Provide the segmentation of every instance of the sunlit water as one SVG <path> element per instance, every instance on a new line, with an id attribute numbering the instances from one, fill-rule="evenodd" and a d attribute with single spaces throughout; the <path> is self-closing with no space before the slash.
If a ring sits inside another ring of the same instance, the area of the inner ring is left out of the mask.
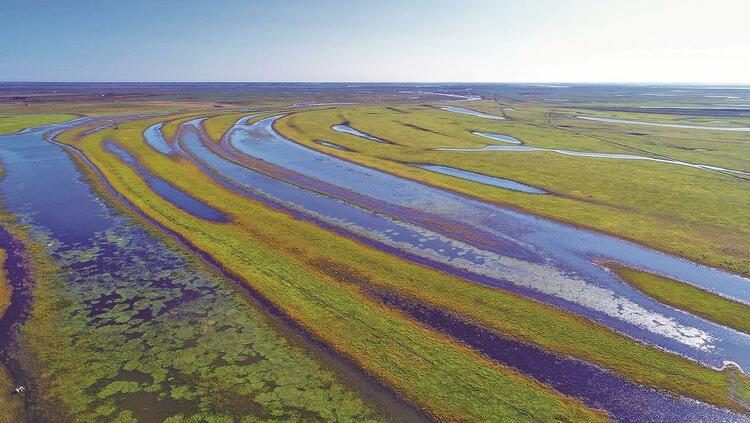
<path id="1" fill-rule="evenodd" d="M 230 132 L 227 139 L 234 147 L 248 155 L 350 191 L 439 218 L 463 227 L 465 231 L 491 236 L 507 247 L 497 250 L 476 249 L 466 242 L 448 238 L 451 243 L 462 242 L 461 247 L 470 251 L 456 258 L 433 249 L 427 252 L 433 257 L 442 257 L 453 266 L 491 279 L 491 283 L 590 317 L 638 339 L 687 356 L 717 368 L 726 360 L 737 362 L 744 368 L 750 368 L 750 336 L 701 319 L 657 302 L 623 282 L 597 263 L 598 259 L 611 260 L 681 280 L 750 304 L 749 279 L 668 255 L 613 237 L 592 232 L 482 202 L 332 157 L 284 139 L 273 130 L 272 123 L 277 118 L 268 118 L 248 126 L 241 120 Z M 408 215 L 399 215 L 399 219 L 418 224 Z"/>

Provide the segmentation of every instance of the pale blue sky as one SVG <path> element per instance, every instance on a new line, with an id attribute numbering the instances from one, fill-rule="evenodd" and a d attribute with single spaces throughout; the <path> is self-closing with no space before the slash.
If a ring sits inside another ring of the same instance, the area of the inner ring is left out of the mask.
<path id="1" fill-rule="evenodd" d="M 188 0 L 68 1 L 0 0 L 0 80 L 49 81 L 432 81 L 502 82 L 553 81 L 578 82 L 687 82 L 750 83 L 750 0 L 677 1 L 535 0 L 525 1 L 480 0 L 448 1 L 371 0 L 325 1 L 192 1 Z"/>

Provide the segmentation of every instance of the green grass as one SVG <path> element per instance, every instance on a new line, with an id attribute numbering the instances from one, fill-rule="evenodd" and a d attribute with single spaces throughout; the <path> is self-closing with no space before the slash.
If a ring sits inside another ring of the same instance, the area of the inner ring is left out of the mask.
<path id="1" fill-rule="evenodd" d="M 180 125 L 190 120 L 203 116 L 203 114 L 199 113 L 194 113 L 192 114 L 183 114 L 171 117 L 162 128 L 162 133 L 167 141 L 173 140 L 175 136 Z"/>
<path id="2" fill-rule="evenodd" d="M 23 404 L 22 397 L 10 394 L 14 386 L 7 371 L 4 366 L 0 365 L 0 423 L 14 423 L 22 420 L 23 412 Z M 4 265 L 6 257 L 5 249 L 0 248 L 0 316 L 2 316 L 10 303 L 11 290 L 6 278 Z"/>
<path id="3" fill-rule="evenodd" d="M 742 403 L 747 407 L 750 408 L 750 382 L 747 377 L 745 377 L 741 370 L 735 366 L 729 365 L 725 371 L 730 374 L 730 395 L 738 401 Z"/>
<path id="4" fill-rule="evenodd" d="M 12 292 L 12 290 L 8 282 L 4 267 L 6 258 L 6 253 L 4 249 L 0 248 L 0 316 L 2 316 L 7 308 L 10 304 L 10 300 Z"/>
<path id="5" fill-rule="evenodd" d="M 750 306 L 731 300 L 710 292 L 693 286 L 686 283 L 646 272 L 613 264 L 607 264 L 613 271 L 626 281 L 641 291 L 660 302 L 692 313 L 725 326 L 730 327 L 742 332 L 750 333 Z"/>
<path id="6" fill-rule="evenodd" d="M 292 219 L 287 215 L 246 199 L 207 179 L 198 169 L 181 159 L 173 160 L 144 149 L 140 133 L 150 121 L 124 125 L 117 131 L 103 131 L 77 143 L 74 136 L 68 138 L 86 153 L 99 167 L 113 186 L 147 214 L 169 228 L 183 235 L 191 243 L 214 257 L 227 269 L 243 278 L 245 282 L 296 321 L 335 350 L 351 358 L 366 370 L 403 393 L 405 397 L 442 419 L 455 421 L 484 419 L 514 421 L 536 420 L 549 421 L 597 421 L 604 418 L 601 414 L 590 411 L 577 401 L 572 400 L 505 367 L 486 360 L 470 349 L 426 328 L 403 315 L 383 306 L 352 284 L 311 269 L 306 263 L 323 251 L 343 261 L 387 261 L 429 279 L 440 274 L 367 249 L 352 241 L 335 236 L 310 224 Z M 101 140 L 111 138 L 136 155 L 155 173 L 202 200 L 222 209 L 233 221 L 227 225 L 203 221 L 179 210 L 153 193 L 137 174 L 111 154 L 101 149 Z M 386 273 L 380 276 L 385 279 L 395 276 Z"/>
<path id="7" fill-rule="evenodd" d="M 7 371 L 4 366 L 0 365 L 0 423 L 16 423 L 25 421 L 24 413 L 23 396 L 12 394 L 11 392 L 14 386 Z"/>
<path id="8" fill-rule="evenodd" d="M 26 128 L 52 124 L 62 122 L 76 118 L 78 116 L 67 114 L 0 114 L 0 135 L 14 133 Z"/>
<path id="9" fill-rule="evenodd" d="M 211 117 L 203 121 L 203 126 L 206 132 L 212 140 L 219 142 L 223 136 L 230 127 L 239 119 L 250 114 L 246 112 L 241 113 L 227 113 Z"/>
<path id="10" fill-rule="evenodd" d="M 388 172 L 504 205 L 509 205 L 539 215 L 628 238 L 645 245 L 745 275 L 750 274 L 750 209 L 749 182 L 711 172 L 681 166 L 648 162 L 575 157 L 543 152 L 492 152 L 474 153 L 429 151 L 437 147 L 480 147 L 488 144 L 509 145 L 473 135 L 471 131 L 495 132 L 513 136 L 532 146 L 585 151 L 647 155 L 664 154 L 677 159 L 738 169 L 750 169 L 750 135 L 715 131 L 673 131 L 661 127 L 651 135 L 636 137 L 627 133 L 644 129 L 584 121 L 561 113 L 553 114 L 552 126 L 546 123 L 547 109 L 537 106 L 513 105 L 516 110 L 507 112 L 513 120 L 495 121 L 439 110 L 425 106 L 399 106 L 396 111 L 381 106 L 349 107 L 299 112 L 279 120 L 275 126 L 284 135 L 315 149 Z M 416 168 L 402 163 L 405 159 L 412 162 L 433 163 L 513 180 L 548 190 L 552 195 L 531 195 L 489 186 Z M 333 131 L 329 127 L 345 121 L 361 131 L 399 144 L 391 145 L 369 142 L 358 137 Z M 347 152 L 319 146 L 313 140 L 326 140 L 354 150 Z M 472 108 L 493 113 L 494 103 L 472 104 Z"/>
<path id="11" fill-rule="evenodd" d="M 518 396 L 527 394 L 525 382 L 508 382 L 502 368 L 486 374 L 487 363 L 472 357 L 472 353 L 413 323 L 399 314 L 372 301 L 352 281 L 359 280 L 419 301 L 447 309 L 505 335 L 536 344 L 550 351 L 582 358 L 617 372 L 634 381 L 725 407 L 738 407 L 728 395 L 728 374 L 709 369 L 678 356 L 654 349 L 586 320 L 507 292 L 491 289 L 416 265 L 305 223 L 246 199 L 210 181 L 195 167 L 183 160 L 171 160 L 141 147 L 143 143 L 138 134 L 150 121 L 131 124 L 123 131 L 98 134 L 76 144 L 103 170 L 114 187 L 151 217 L 184 236 L 194 245 L 210 254 L 306 328 L 438 416 L 475 416 L 486 407 L 508 407 L 497 403 L 497 395 L 527 403 Z M 233 223 L 222 225 L 202 221 L 176 209 L 149 190 L 138 176 L 111 155 L 100 148 L 100 141 L 109 136 L 135 154 L 154 173 L 230 215 Z M 494 393 L 474 389 L 474 394 L 462 394 L 460 400 L 435 400 L 467 385 L 490 386 L 489 377 L 504 381 L 493 388 Z M 425 360 L 432 364 L 431 377 L 443 375 L 452 381 L 450 385 L 434 384 L 419 366 Z M 333 263 L 352 277 L 334 277 L 319 267 L 318 263 Z"/>
<path id="12" fill-rule="evenodd" d="M 164 245 L 155 244 L 144 238 L 145 231 L 120 218 L 104 233 L 99 233 L 88 248 L 65 246 L 53 253 L 40 247 L 57 245 L 43 235 L 34 233 L 24 241 L 30 253 L 30 267 L 34 280 L 34 305 L 13 349 L 14 356 L 33 377 L 30 387 L 37 400 L 29 411 L 32 421 L 161 421 L 168 417 L 178 421 L 237 421 L 247 414 L 267 418 L 333 420 L 374 422 L 382 419 L 308 350 L 288 340 L 285 333 L 254 304 L 239 295 L 211 272 Z M 116 271 L 104 274 L 94 265 L 92 271 L 80 270 L 71 275 L 67 270 L 72 265 L 103 260 Z M 113 295 L 121 301 L 92 314 L 91 304 L 103 301 Z M 178 301 L 188 292 L 202 292 L 200 296 L 184 303 Z M 115 257 L 103 252 L 113 248 L 119 252 Z M 151 318 L 138 317 L 145 311 Z M 161 281 L 172 281 L 166 287 Z"/>

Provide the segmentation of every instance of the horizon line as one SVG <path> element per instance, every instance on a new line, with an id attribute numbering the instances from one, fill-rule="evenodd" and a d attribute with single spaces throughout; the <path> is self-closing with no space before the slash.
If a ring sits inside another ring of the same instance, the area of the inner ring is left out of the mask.
<path id="1" fill-rule="evenodd" d="M 0 80 L 0 84 L 8 83 L 15 84 L 55 83 L 64 84 L 131 84 L 135 83 L 146 84 L 403 84 L 426 85 L 494 85 L 500 84 L 511 85 L 543 84 L 552 85 L 663 85 L 686 86 L 694 85 L 739 86 L 750 86 L 750 82 L 713 82 L 709 81 L 681 82 L 657 81 L 529 81 L 348 81 L 344 80 L 340 81 L 288 80 L 261 80 L 253 81 L 225 80 L 219 81 L 201 80 L 160 81 L 138 80 L 101 80 L 97 81 L 77 80 Z"/>

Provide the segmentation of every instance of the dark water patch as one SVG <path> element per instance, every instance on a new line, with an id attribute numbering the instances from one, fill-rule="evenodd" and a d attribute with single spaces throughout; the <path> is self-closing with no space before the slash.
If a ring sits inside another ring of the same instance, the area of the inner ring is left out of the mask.
<path id="1" fill-rule="evenodd" d="M 8 306 L 0 317 L 0 364 L 6 367 L 13 382 L 17 385 L 28 385 L 28 375 L 13 356 L 11 350 L 17 332 L 21 326 L 28 318 L 33 301 L 32 290 L 34 282 L 31 277 L 26 260 L 26 250 L 24 245 L 10 234 L 4 227 L 0 225 L 0 246 L 5 252 L 6 256 L 3 269 L 8 287 L 11 291 Z M 0 393 L 0 403 L 6 394 Z"/>
<path id="2" fill-rule="evenodd" d="M 483 327 L 466 321 L 455 315 L 439 308 L 413 302 L 393 294 L 380 292 L 378 296 L 384 304 L 396 308 L 467 345 L 491 359 L 515 369 L 564 394 L 578 399 L 588 406 L 605 410 L 615 421 L 644 423 L 686 421 L 725 422 L 750 422 L 748 417 L 686 398 L 678 397 L 631 382 L 614 373 L 584 361 L 568 357 L 555 355 L 535 346 L 505 337 Z"/>
<path id="3" fill-rule="evenodd" d="M 153 383 L 153 376 L 149 374 L 137 371 L 131 370 L 120 370 L 120 371 L 115 378 L 117 380 L 135 382 L 139 384 L 145 384 L 147 385 Z"/>
<path id="4" fill-rule="evenodd" d="M 116 394 L 111 397 L 120 409 L 126 410 L 123 415 L 131 415 L 139 422 L 160 422 L 170 417 L 178 415 L 190 415 L 198 412 L 197 407 L 192 407 L 188 404 L 173 400 L 167 397 L 160 396 L 156 393 L 148 392 L 132 392 L 134 393 Z"/>
<path id="5" fill-rule="evenodd" d="M 748 422 L 749 417 L 686 398 L 681 398 L 631 382 L 617 374 L 585 361 L 562 355 L 557 355 L 533 345 L 507 337 L 442 308 L 434 306 L 379 288 L 366 277 L 355 270 L 331 261 L 324 260 L 310 263 L 312 267 L 338 280 L 359 286 L 386 306 L 394 308 L 431 327 L 450 336 L 498 363 L 508 366 L 555 389 L 561 393 L 578 399 L 590 407 L 606 410 L 615 421 L 640 422 L 659 422 L 690 421 L 691 416 L 698 416 L 700 421 Z"/>
<path id="6" fill-rule="evenodd" d="M 517 182 L 512 180 L 490 176 L 473 172 L 445 166 L 429 164 L 412 164 L 410 165 L 434 172 L 459 178 L 469 180 L 487 185 L 533 194 L 547 194 L 548 192 L 544 190 Z"/>
<path id="7" fill-rule="evenodd" d="M 82 177 L 75 169 L 75 165 L 58 149 L 53 151 L 47 148 L 42 138 L 43 130 L 37 129 L 20 135 L 0 137 L 0 156 L 5 170 L 4 183 L 0 188 L 6 207 L 17 213 L 21 212 L 36 220 L 45 221 L 45 227 L 56 237 L 63 238 L 67 243 L 86 242 L 91 230 L 103 230 L 108 226 L 99 209 L 86 214 L 80 212 L 79 204 L 90 200 L 89 190 Z"/>
<path id="8" fill-rule="evenodd" d="M 227 222 L 228 218 L 223 213 L 182 191 L 166 181 L 153 175 L 147 170 L 130 154 L 113 143 L 109 142 L 105 144 L 105 148 L 116 155 L 135 170 L 156 193 L 180 209 L 203 219 L 215 222 Z"/>
<path id="9" fill-rule="evenodd" d="M 349 134 L 372 141 L 385 144 L 392 144 L 391 142 L 362 132 L 352 127 L 347 124 L 339 124 L 331 127 L 334 131 L 341 132 Z"/>

